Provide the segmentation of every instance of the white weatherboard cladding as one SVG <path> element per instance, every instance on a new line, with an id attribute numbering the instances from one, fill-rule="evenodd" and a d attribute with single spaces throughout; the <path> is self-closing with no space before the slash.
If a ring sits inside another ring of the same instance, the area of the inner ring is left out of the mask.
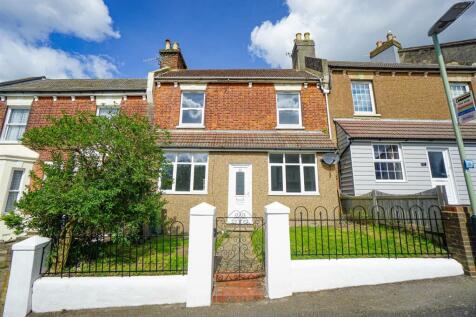
<path id="1" fill-rule="evenodd" d="M 379 143 L 397 143 L 401 145 L 402 151 L 403 164 L 405 175 L 405 181 L 376 181 L 375 176 L 372 147 L 372 142 L 358 142 L 354 141 L 350 147 L 352 166 L 352 171 L 353 187 L 356 195 L 362 195 L 374 190 L 378 190 L 386 193 L 398 195 L 415 194 L 432 188 L 431 177 L 427 155 L 427 148 L 447 148 L 449 151 L 450 161 L 454 177 L 455 187 L 459 204 L 468 204 L 469 202 L 462 167 L 459 158 L 458 150 L 455 143 L 435 142 L 387 142 L 383 141 Z M 466 152 L 467 158 L 476 161 L 476 144 L 466 144 Z M 471 173 L 473 178 L 473 182 L 476 186 L 476 170 L 472 168 Z M 352 187 L 347 184 L 346 191 L 350 191 Z M 344 172 L 343 177 L 347 176 Z"/>
<path id="2" fill-rule="evenodd" d="M 95 101 L 96 99 L 96 105 L 99 106 L 119 106 L 123 97 L 122 95 L 116 95 L 114 96 L 96 96 Z"/>
<path id="3" fill-rule="evenodd" d="M 187 84 L 181 83 L 180 85 L 180 89 L 184 91 L 205 91 L 207 87 L 207 84 L 197 84 L 199 83 L 193 84 Z"/>
<path id="4" fill-rule="evenodd" d="M 302 87 L 302 85 L 300 84 L 275 84 L 275 90 L 278 91 L 300 91 Z"/>
<path id="5" fill-rule="evenodd" d="M 32 103 L 34 98 L 33 96 L 11 96 L 7 97 L 7 105 L 10 106 L 31 106 Z"/>

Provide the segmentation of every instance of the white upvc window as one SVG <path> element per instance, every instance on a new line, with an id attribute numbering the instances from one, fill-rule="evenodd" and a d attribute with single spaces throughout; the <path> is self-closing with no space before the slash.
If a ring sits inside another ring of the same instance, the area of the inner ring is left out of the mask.
<path id="1" fill-rule="evenodd" d="M 453 99 L 462 95 L 470 91 L 469 85 L 468 83 L 464 83 L 452 82 L 454 83 L 450 83 L 450 87 L 452 99 Z"/>
<path id="2" fill-rule="evenodd" d="M 8 107 L 6 118 L 2 135 L 1 139 L 4 141 L 16 142 L 20 140 L 25 132 L 28 120 L 30 109 L 28 108 Z"/>
<path id="3" fill-rule="evenodd" d="M 6 203 L 5 208 L 3 211 L 4 215 L 5 214 L 11 211 L 14 211 L 15 207 L 15 203 L 17 202 L 19 198 L 22 180 L 23 178 L 24 170 L 20 169 L 13 169 L 11 174 L 9 188 L 6 199 Z"/>
<path id="4" fill-rule="evenodd" d="M 304 154 L 290 153 L 269 153 L 269 193 L 272 195 L 294 195 L 298 194 L 303 195 L 318 195 L 318 177 L 316 159 L 315 153 Z"/>
<path id="5" fill-rule="evenodd" d="M 373 159 L 374 163 L 375 175 L 377 181 L 404 181 L 405 179 L 402 158 L 402 154 L 401 147 L 397 144 L 373 144 Z"/>
<path id="6" fill-rule="evenodd" d="M 205 92 L 201 91 L 183 91 L 181 95 L 180 127 L 204 127 L 205 101 Z"/>
<path id="7" fill-rule="evenodd" d="M 277 92 L 276 96 L 277 110 L 277 118 L 278 128 L 302 128 L 302 114 L 301 107 L 300 92 Z"/>
<path id="8" fill-rule="evenodd" d="M 97 107 L 97 111 L 96 115 L 108 118 L 110 118 L 118 114 L 120 109 L 118 106 L 110 106 L 102 105 Z"/>
<path id="9" fill-rule="evenodd" d="M 208 155 L 207 153 L 192 152 L 168 152 L 164 154 L 166 159 L 169 164 L 167 168 L 167 182 L 161 181 L 161 190 L 163 190 L 167 193 L 182 194 L 206 194 L 207 190 Z"/>
<path id="10" fill-rule="evenodd" d="M 372 81 L 352 81 L 351 83 L 352 99 L 353 97 L 354 115 L 372 115 L 376 114 L 374 97 L 372 85 Z"/>

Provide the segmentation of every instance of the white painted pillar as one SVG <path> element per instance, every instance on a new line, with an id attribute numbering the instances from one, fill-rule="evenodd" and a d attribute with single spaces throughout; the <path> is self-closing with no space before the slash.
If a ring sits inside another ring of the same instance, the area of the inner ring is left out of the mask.
<path id="1" fill-rule="evenodd" d="M 216 211 L 216 207 L 206 203 L 202 203 L 190 209 L 189 239 L 188 262 L 188 279 L 186 305 L 188 307 L 210 306 L 212 297 L 213 277 L 214 251 L 214 227 Z"/>
<path id="2" fill-rule="evenodd" d="M 278 202 L 275 202 L 265 206 L 265 244 L 266 266 L 266 287 L 269 299 L 273 299 L 280 298 L 292 295 L 291 264 L 290 236 L 289 229 L 289 218 L 290 208 Z"/>
<path id="3" fill-rule="evenodd" d="M 46 257 L 49 249 L 45 249 L 45 258 L 42 257 L 44 247 L 49 248 L 50 239 L 38 236 L 34 236 L 13 245 L 12 250 L 13 253 L 8 287 L 3 317 L 23 317 L 30 313 L 31 309 L 33 283 L 40 277 L 41 268 L 46 261 Z"/>

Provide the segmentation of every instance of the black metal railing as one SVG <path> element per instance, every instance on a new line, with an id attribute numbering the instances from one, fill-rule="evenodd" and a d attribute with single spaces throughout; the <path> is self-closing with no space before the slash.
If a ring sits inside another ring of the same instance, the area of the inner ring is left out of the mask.
<path id="1" fill-rule="evenodd" d="M 159 234 L 143 232 L 134 234 L 125 229 L 117 233 L 96 232 L 92 234 L 73 235 L 69 243 L 65 243 L 68 239 L 62 239 L 56 238 L 50 247 L 43 249 L 44 268 L 41 275 L 66 277 L 75 276 L 120 276 L 143 275 L 186 274 L 187 270 L 188 246 L 188 235 L 184 231 L 184 227 L 182 223 L 176 221 L 164 227 Z"/>
<path id="2" fill-rule="evenodd" d="M 322 207 L 318 207 L 310 211 L 304 207 L 299 207 L 295 209 L 290 218 L 290 228 L 291 254 L 294 259 L 327 258 L 355 258 L 362 257 L 366 258 L 377 257 L 397 258 L 406 257 L 449 257 L 445 236 L 445 231 L 440 208 L 436 206 L 432 206 L 426 209 L 416 206 L 406 209 L 396 206 L 386 210 L 379 206 L 369 209 L 358 206 L 344 213 L 339 208 L 329 211 Z"/>

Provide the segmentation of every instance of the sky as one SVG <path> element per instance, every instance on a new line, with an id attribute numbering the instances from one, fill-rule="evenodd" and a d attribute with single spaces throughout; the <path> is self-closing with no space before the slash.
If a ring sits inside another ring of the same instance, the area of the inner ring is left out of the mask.
<path id="1" fill-rule="evenodd" d="M 295 32 L 309 32 L 316 43 L 316 56 L 333 60 L 355 60 L 366 61 L 377 40 L 384 39 L 387 31 L 392 30 L 404 47 L 431 44 L 430 39 L 426 35 L 428 29 L 456 0 L 274 0 L 140 0 L 0 0 L 0 81 L 32 76 L 46 76 L 50 78 L 145 78 L 148 72 L 158 68 L 156 57 L 166 38 L 178 42 L 189 68 L 247 68 L 290 67 L 291 61 L 287 53 L 291 53 Z M 476 5 L 441 35 L 441 42 L 476 38 Z"/>

